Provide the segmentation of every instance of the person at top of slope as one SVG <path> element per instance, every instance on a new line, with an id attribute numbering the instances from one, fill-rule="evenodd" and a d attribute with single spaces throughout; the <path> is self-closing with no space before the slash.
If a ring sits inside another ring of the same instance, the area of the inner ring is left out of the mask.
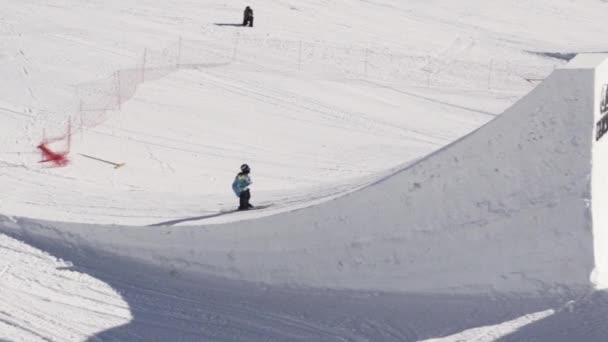
<path id="1" fill-rule="evenodd" d="M 244 11 L 243 26 L 247 26 L 252 27 L 253 25 L 253 21 L 254 17 L 253 14 L 253 10 L 248 6 L 247 6 Z"/>
<path id="2" fill-rule="evenodd" d="M 250 176 L 249 177 L 250 169 L 246 163 L 241 166 L 241 172 L 238 173 L 234 180 L 232 184 L 232 188 L 235 194 L 240 200 L 239 210 L 246 210 L 253 209 L 253 206 L 249 202 L 251 196 L 250 192 L 249 187 L 252 183 Z"/>

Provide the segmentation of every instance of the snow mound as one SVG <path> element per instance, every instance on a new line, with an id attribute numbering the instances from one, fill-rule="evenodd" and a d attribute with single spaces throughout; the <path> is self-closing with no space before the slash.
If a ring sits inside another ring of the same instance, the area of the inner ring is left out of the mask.
<path id="1" fill-rule="evenodd" d="M 296 284 L 302 286 L 452 294 L 487 293 L 545 293 L 590 288 L 589 278 L 595 266 L 594 280 L 599 287 L 604 281 L 608 256 L 599 247 L 606 235 L 601 229 L 605 219 L 600 209 L 607 183 L 601 154 L 607 139 L 596 140 L 596 122 L 601 118 L 603 84 L 608 84 L 608 55 L 580 55 L 563 68 L 556 70 L 530 93 L 497 118 L 474 132 L 417 162 L 360 190 L 311 206 L 253 219 L 217 224 L 203 222 L 200 226 L 168 227 L 129 227 L 46 222 L 27 219 L 0 222 L 0 231 L 13 235 L 54 240 L 67 246 L 88 247 L 136 259 L 181 272 L 191 272 L 275 284 Z"/>

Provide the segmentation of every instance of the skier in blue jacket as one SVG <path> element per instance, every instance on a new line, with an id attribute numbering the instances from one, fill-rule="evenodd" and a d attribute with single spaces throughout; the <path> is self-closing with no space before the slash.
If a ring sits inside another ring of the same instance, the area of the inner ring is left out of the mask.
<path id="1" fill-rule="evenodd" d="M 249 178 L 250 168 L 246 163 L 241 166 L 241 172 L 237 174 L 232 184 L 232 188 L 236 196 L 240 198 L 239 210 L 246 210 L 254 208 L 249 202 L 251 196 L 250 192 L 249 187 L 252 183 L 250 176 Z"/>

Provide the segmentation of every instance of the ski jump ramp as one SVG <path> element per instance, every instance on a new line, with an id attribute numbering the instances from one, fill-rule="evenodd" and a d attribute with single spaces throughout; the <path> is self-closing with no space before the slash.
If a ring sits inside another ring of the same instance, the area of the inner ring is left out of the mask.
<path id="1" fill-rule="evenodd" d="M 274 284 L 296 284 L 300 286 L 449 294 L 500 293 L 538 293 L 566 288 L 581 289 L 608 284 L 608 135 L 608 70 L 608 55 L 584 53 L 554 72 L 531 92 L 497 118 L 470 134 L 386 178 L 340 197 L 303 208 L 286 211 L 259 218 L 220 224 L 174 227 L 128 227 L 48 222 L 26 219 L 0 220 L 1 231 L 28 241 L 42 240 L 72 248 L 105 252 L 154 264 L 172 270 Z"/>

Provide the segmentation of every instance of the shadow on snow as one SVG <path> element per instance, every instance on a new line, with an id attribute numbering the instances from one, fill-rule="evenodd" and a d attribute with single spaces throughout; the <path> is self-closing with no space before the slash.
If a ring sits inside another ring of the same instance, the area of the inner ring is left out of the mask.
<path id="1" fill-rule="evenodd" d="M 214 25 L 219 26 L 225 26 L 242 27 L 247 27 L 241 23 L 214 23 Z"/>
<path id="2" fill-rule="evenodd" d="M 236 213 L 241 211 L 237 209 L 230 209 L 228 210 L 223 210 L 216 213 L 200 216 L 178 219 L 162 222 L 154 224 L 148 225 L 148 227 L 152 227 L 171 226 L 181 223 L 194 221 L 198 221 L 202 220 L 221 216 Z M 245 212 L 252 210 L 256 210 L 265 209 L 271 206 L 273 204 L 265 204 L 267 205 L 256 206 L 252 209 L 244 211 Z"/>
<path id="3" fill-rule="evenodd" d="M 557 297 L 481 296 L 417 294 L 342 290 L 331 290 L 265 285 L 198 275 L 182 274 L 174 270 L 151 266 L 132 259 L 122 258 L 78 245 L 73 245 L 5 228 L 0 219 L 0 229 L 9 235 L 64 260 L 71 262 L 75 271 L 88 274 L 108 284 L 127 301 L 133 319 L 126 324 L 109 329 L 90 337 L 89 341 L 302 341 L 333 341 L 356 340 L 389 341 L 414 341 L 451 335 L 471 328 L 501 323 L 529 313 L 560 307 L 569 299 L 576 297 L 574 293 L 564 293 Z M 586 329 L 569 321 L 570 316 L 566 312 L 539 322 L 526 329 L 545 333 L 545 325 L 556 327 L 550 321 L 580 330 Z M 524 332 L 502 339 L 515 342 Z M 607 305 L 601 317 L 590 317 L 601 323 L 608 311 Z M 28 220 L 21 224 L 39 224 Z M 202 240 L 199 248 L 207 248 Z M 606 296 L 598 294 L 605 303 Z"/>

